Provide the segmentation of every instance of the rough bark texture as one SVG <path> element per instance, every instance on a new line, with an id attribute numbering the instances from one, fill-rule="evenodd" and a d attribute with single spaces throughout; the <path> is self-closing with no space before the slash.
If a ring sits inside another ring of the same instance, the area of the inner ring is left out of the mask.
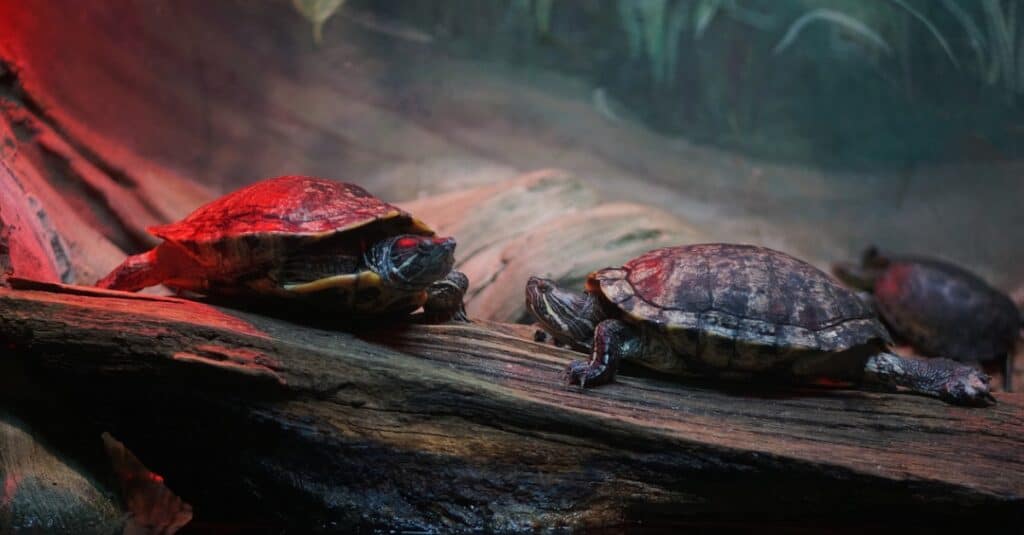
<path id="1" fill-rule="evenodd" d="M 628 203 L 602 203 L 596 191 L 579 178 L 558 170 L 541 170 L 493 184 L 424 198 L 404 203 L 403 207 L 428 219 L 442 234 L 458 236 L 457 267 L 469 276 L 471 285 L 467 298 L 467 311 L 475 317 L 499 321 L 517 321 L 525 318 L 524 283 L 531 274 L 552 277 L 571 288 L 581 288 L 586 275 L 594 270 L 622 263 L 650 249 L 674 244 L 707 241 L 707 235 L 682 219 L 650 206 Z"/>
<path id="2" fill-rule="evenodd" d="M 171 488 L 194 503 L 198 519 L 211 493 L 252 505 L 266 521 L 316 528 L 360 524 L 445 529 L 525 529 L 550 526 L 595 526 L 640 521 L 668 523 L 727 517 L 811 521 L 821 515 L 858 515 L 911 507 L 941 519 L 952 513 L 1019 514 L 1024 503 L 1024 405 L 1019 394 L 999 395 L 999 404 L 989 409 L 956 408 L 921 397 L 830 389 L 795 390 L 743 384 L 701 384 L 626 376 L 613 385 L 582 394 L 559 386 L 559 372 L 572 353 L 529 341 L 525 327 L 499 324 L 393 326 L 359 337 L 184 300 L 15 281 L 20 290 L 0 290 L 0 340 L 27 362 L 32 375 L 60 383 L 70 397 L 89 400 L 87 407 L 132 449 L 145 451 L 152 468 L 165 476 Z"/>

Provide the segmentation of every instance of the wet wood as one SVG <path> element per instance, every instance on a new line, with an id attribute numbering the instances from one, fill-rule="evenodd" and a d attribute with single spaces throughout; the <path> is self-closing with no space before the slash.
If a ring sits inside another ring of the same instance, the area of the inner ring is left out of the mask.
<path id="1" fill-rule="evenodd" d="M 19 289 L 0 290 L 0 340 L 28 363 L 36 378 L 54 381 L 110 425 L 129 448 L 144 451 L 175 492 L 194 504 L 201 519 L 204 493 L 240 497 L 277 521 L 309 528 L 355 524 L 443 529 L 503 529 L 620 524 L 626 522 L 687 522 L 705 515 L 793 515 L 798 519 L 819 511 L 854 512 L 908 507 L 941 517 L 950 511 L 1016 515 L 1024 505 L 1024 395 L 996 394 L 1000 403 L 989 409 L 959 408 L 921 397 L 832 389 L 794 390 L 751 385 L 695 383 L 625 375 L 616 384 L 582 394 L 561 388 L 557 376 L 572 353 L 531 341 L 529 327 L 503 324 L 399 325 L 357 336 L 180 299 L 15 281 Z"/>

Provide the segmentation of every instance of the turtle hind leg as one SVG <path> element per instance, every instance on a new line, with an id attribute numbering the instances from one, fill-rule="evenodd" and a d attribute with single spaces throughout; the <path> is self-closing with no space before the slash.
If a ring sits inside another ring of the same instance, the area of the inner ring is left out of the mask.
<path id="1" fill-rule="evenodd" d="M 157 248 L 143 253 L 130 256 L 107 275 L 96 283 L 97 287 L 108 289 L 134 292 L 150 286 L 158 285 L 168 278 L 157 261 Z"/>
<path id="2" fill-rule="evenodd" d="M 864 381 L 870 383 L 902 387 L 916 393 L 939 398 L 949 403 L 958 405 L 985 406 L 995 403 L 989 388 L 990 376 L 976 369 L 945 358 L 935 358 L 927 360 L 909 359 L 883 351 L 868 358 L 864 368 Z"/>

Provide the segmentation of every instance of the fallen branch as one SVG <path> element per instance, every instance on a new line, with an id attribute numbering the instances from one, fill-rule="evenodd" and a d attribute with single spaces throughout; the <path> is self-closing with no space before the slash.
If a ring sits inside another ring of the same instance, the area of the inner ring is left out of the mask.
<path id="1" fill-rule="evenodd" d="M 146 452 L 148 462 L 202 517 L 231 495 L 279 521 L 308 528 L 361 525 L 465 530 L 607 525 L 634 521 L 680 523 L 716 515 L 806 518 L 823 512 L 852 514 L 910 506 L 936 520 L 954 513 L 1018 514 L 1024 502 L 1024 401 L 1020 394 L 997 394 L 1000 404 L 988 409 L 957 408 L 923 397 L 830 389 L 790 390 L 735 384 L 706 384 L 624 376 L 616 384 L 582 394 L 559 386 L 558 373 L 572 353 L 528 340 L 529 328 L 507 324 L 395 325 L 358 336 L 183 300 L 12 280 L 20 289 L 0 289 L 0 341 L 29 362 L 36 375 L 57 383 L 134 450 Z"/>

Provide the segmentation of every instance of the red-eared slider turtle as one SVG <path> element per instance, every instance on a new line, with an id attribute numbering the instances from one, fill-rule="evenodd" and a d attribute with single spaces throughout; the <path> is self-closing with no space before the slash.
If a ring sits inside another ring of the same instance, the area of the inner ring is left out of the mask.
<path id="1" fill-rule="evenodd" d="M 469 283 L 464 275 L 452 270 L 455 239 L 436 237 L 434 231 L 406 212 L 375 197 L 357 185 L 303 176 L 285 176 L 259 181 L 201 207 L 180 222 L 148 229 L 165 242 L 147 252 L 132 256 L 96 284 L 104 288 L 133 291 L 162 283 L 170 288 L 214 296 L 307 298 L 359 315 L 404 314 L 423 306 L 429 321 L 443 321 L 453 317 L 463 318 L 462 297 Z"/>
<path id="2" fill-rule="evenodd" d="M 889 335 L 872 310 L 853 293 L 813 266 L 780 252 L 757 246 L 725 244 L 702 244 L 653 250 L 617 268 L 605 268 L 589 275 L 583 293 L 558 288 L 551 280 L 532 277 L 526 287 L 526 305 L 543 329 L 562 342 L 592 355 L 589 361 L 573 361 L 564 375 L 568 384 L 595 385 L 613 380 L 620 361 L 626 358 L 663 372 L 687 374 L 763 376 L 814 379 L 820 378 L 897 386 L 958 404 L 981 405 L 993 402 L 985 374 L 947 359 L 925 360 L 906 359 L 887 352 Z"/>
<path id="3" fill-rule="evenodd" d="M 921 257 L 889 257 L 881 254 L 872 246 L 864 252 L 859 265 L 839 263 L 833 266 L 833 272 L 842 281 L 855 288 L 870 292 L 870 299 L 895 336 L 907 342 L 922 354 L 933 357 L 942 356 L 969 363 L 1005 365 L 1004 389 L 1012 390 L 1012 357 L 1021 326 L 1020 312 L 1010 298 L 969 271 L 940 260 Z"/>

